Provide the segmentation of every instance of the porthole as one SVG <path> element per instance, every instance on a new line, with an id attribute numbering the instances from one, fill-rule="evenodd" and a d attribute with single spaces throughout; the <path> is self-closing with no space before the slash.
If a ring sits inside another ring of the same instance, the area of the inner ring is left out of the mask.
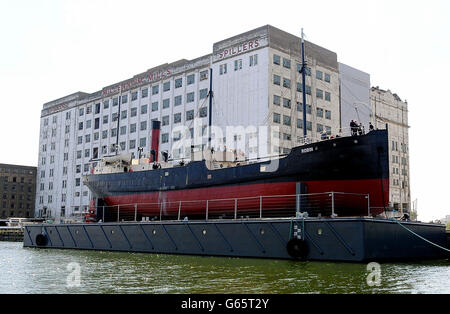
<path id="1" fill-rule="evenodd" d="M 156 230 L 154 228 L 152 231 L 153 236 L 154 235 L 156 235 Z"/>
<path id="2" fill-rule="evenodd" d="M 79 234 L 79 230 L 77 230 L 76 229 L 75 234 Z"/>
<path id="3" fill-rule="evenodd" d="M 336 143 L 333 143 L 333 147 L 336 147 Z"/>
<path id="4" fill-rule="evenodd" d="M 207 231 L 205 230 L 203 230 L 202 233 L 204 235 L 206 235 Z"/>
<path id="5" fill-rule="evenodd" d="M 260 229 L 260 234 L 263 235 L 264 235 L 265 231 L 264 229 Z"/>
<path id="6" fill-rule="evenodd" d="M 318 236 L 319 235 L 322 235 L 322 230 L 320 227 L 317 231 Z"/>
<path id="7" fill-rule="evenodd" d="M 111 230 L 111 234 L 114 234 L 114 230 Z"/>
<path id="8" fill-rule="evenodd" d="M 354 140 L 354 143 L 357 144 L 358 144 L 358 140 Z"/>

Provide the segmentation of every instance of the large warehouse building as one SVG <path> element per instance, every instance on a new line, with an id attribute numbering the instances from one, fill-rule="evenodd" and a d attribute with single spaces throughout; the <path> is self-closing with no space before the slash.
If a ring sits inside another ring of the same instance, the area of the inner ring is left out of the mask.
<path id="1" fill-rule="evenodd" d="M 288 153 L 291 147 L 299 145 L 303 138 L 303 117 L 301 69 L 301 39 L 274 27 L 267 25 L 216 43 L 211 54 L 192 60 L 184 60 L 158 66 L 127 80 L 103 88 L 91 94 L 79 92 L 45 104 L 42 109 L 36 203 L 36 215 L 60 219 L 81 211 L 88 206 L 92 196 L 82 181 L 82 175 L 89 173 L 93 160 L 112 154 L 117 150 L 138 156 L 140 146 L 148 156 L 150 149 L 152 120 L 161 121 L 160 151 L 168 151 L 174 160 L 190 158 L 191 142 L 183 147 L 179 144 L 187 138 L 203 136 L 202 141 L 193 143 L 200 149 L 205 148 L 208 136 L 207 128 L 209 119 L 209 88 L 211 78 L 213 95 L 212 124 L 221 128 L 222 133 L 214 131 L 214 145 L 218 149 L 228 149 L 239 148 L 249 158 Z M 323 132 L 333 135 L 338 134 L 343 127 L 341 115 L 341 89 L 337 54 L 306 41 L 306 57 L 308 66 L 306 79 L 307 107 L 307 129 L 309 138 L 319 138 Z M 245 134 L 227 133 L 226 127 L 244 127 Z M 273 127 L 270 136 L 261 136 L 261 128 Z M 352 69 L 352 75 L 358 75 L 358 70 Z"/>

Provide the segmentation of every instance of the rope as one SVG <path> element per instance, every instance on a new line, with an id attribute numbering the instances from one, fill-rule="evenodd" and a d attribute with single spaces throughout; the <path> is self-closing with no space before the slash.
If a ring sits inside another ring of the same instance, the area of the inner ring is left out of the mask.
<path id="1" fill-rule="evenodd" d="M 414 235 L 430 244 L 435 246 L 445 251 L 450 252 L 450 250 L 441 246 L 438 245 L 428 240 L 414 232 L 403 225 L 400 222 L 396 221 L 395 222 L 397 223 L 402 227 L 413 234 Z"/>

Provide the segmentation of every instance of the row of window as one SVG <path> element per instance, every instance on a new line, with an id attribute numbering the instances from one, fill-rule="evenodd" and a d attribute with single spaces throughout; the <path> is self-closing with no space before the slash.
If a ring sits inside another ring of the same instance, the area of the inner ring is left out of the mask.
<path id="1" fill-rule="evenodd" d="M 281 106 L 281 99 L 284 108 L 291 109 L 291 100 L 287 98 L 283 98 L 279 96 L 275 95 L 273 97 L 273 104 L 279 106 Z M 325 110 L 322 108 L 317 107 L 316 110 L 316 116 L 322 118 L 324 117 L 324 112 L 325 114 L 325 118 L 331 120 L 331 111 L 327 110 Z M 297 103 L 297 111 L 303 111 L 303 107 L 302 103 L 298 102 Z M 311 105 L 307 105 L 306 108 L 308 114 L 312 114 L 311 113 L 312 108 Z"/>
<path id="2" fill-rule="evenodd" d="M 273 54 L 273 64 L 277 65 L 281 65 L 281 59 L 282 61 L 282 66 L 288 69 L 291 69 L 291 60 L 286 58 L 282 58 L 278 55 Z M 320 80 L 322 80 L 328 83 L 332 82 L 331 81 L 331 76 L 329 73 L 325 73 L 321 71 L 317 70 L 316 71 L 316 78 Z M 311 76 L 311 69 L 307 66 L 305 73 L 307 76 Z M 298 63 L 297 63 L 296 67 L 298 72 L 300 73 L 302 69 L 302 65 Z"/>
<path id="3" fill-rule="evenodd" d="M 281 117 L 283 117 L 283 119 L 282 124 L 286 126 L 291 126 L 291 116 L 283 115 L 277 113 L 273 113 L 273 122 L 279 124 L 281 124 Z M 323 132 L 325 129 L 327 133 L 331 134 L 331 127 L 322 125 L 323 124 L 316 123 L 317 128 L 317 132 Z M 303 120 L 301 119 L 297 119 L 297 128 L 303 129 Z M 309 120 L 306 123 L 307 130 L 312 130 L 312 124 Z"/>
<path id="4" fill-rule="evenodd" d="M 331 101 L 331 93 L 320 89 L 316 88 L 316 98 L 321 99 L 323 99 L 327 101 Z M 278 75 L 274 74 L 273 77 L 273 84 L 276 85 L 281 86 L 281 77 Z M 283 82 L 282 86 L 289 89 L 291 88 L 291 80 L 286 78 L 283 78 Z M 296 84 L 296 88 L 297 92 L 303 92 L 303 90 L 302 83 L 298 82 Z M 311 88 L 309 85 L 305 85 L 306 87 L 306 91 L 305 89 L 306 94 L 311 95 Z"/>
<path id="5" fill-rule="evenodd" d="M 257 54 L 249 56 L 249 61 L 248 63 L 249 67 L 253 67 L 258 65 L 258 55 Z M 234 60 L 234 71 L 238 71 L 243 69 L 243 59 L 236 59 L 238 60 Z M 223 75 L 227 73 L 227 67 L 228 67 L 227 63 L 222 63 L 224 64 L 219 65 L 219 75 Z"/>

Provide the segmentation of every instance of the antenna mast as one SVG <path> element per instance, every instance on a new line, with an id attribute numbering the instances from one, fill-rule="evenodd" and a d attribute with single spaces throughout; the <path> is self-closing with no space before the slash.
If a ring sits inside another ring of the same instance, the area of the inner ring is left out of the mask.
<path id="1" fill-rule="evenodd" d="M 303 131 L 304 139 L 305 141 L 307 136 L 306 121 L 306 68 L 305 51 L 304 36 L 303 27 L 301 30 L 301 37 L 302 57 L 302 67 L 301 71 L 302 75 L 302 86 L 303 106 Z"/>

